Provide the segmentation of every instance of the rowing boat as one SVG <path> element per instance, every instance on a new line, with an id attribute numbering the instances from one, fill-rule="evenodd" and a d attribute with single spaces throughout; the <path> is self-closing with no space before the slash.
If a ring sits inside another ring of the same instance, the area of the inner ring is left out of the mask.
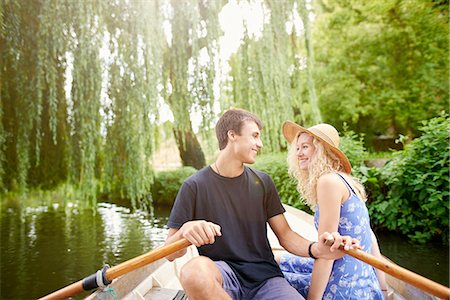
<path id="1" fill-rule="evenodd" d="M 179 279 L 180 270 L 184 264 L 194 257 L 198 256 L 198 252 L 195 246 L 190 245 L 187 249 L 187 253 L 183 256 L 172 262 L 162 259 L 126 274 L 116 279 L 106 288 L 102 290 L 98 290 L 86 298 L 87 300 L 96 299 L 124 299 L 129 300 L 133 299 L 172 300 L 182 300 L 187 299 L 182 289 Z M 286 211 L 285 215 L 288 222 L 292 229 L 300 234 L 307 239 L 312 240 L 317 240 L 317 232 L 314 226 L 312 216 L 302 211 L 289 206 L 285 205 Z M 417 288 L 398 279 L 386 274 L 389 290 L 388 294 L 390 299 L 398 300 L 409 299 L 439 299 Z M 268 225 L 268 236 L 272 249 L 279 249 L 281 248 L 275 235 Z"/>

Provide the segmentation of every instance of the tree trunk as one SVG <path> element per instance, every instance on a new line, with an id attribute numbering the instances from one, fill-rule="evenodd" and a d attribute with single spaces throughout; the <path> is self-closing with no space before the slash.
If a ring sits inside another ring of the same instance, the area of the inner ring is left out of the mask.
<path id="1" fill-rule="evenodd" d="M 173 130 L 176 142 L 180 153 L 180 157 L 182 161 L 183 166 L 192 166 L 198 170 L 202 168 L 206 165 L 204 154 L 196 136 L 191 128 L 188 130 L 181 130 L 175 129 Z"/>

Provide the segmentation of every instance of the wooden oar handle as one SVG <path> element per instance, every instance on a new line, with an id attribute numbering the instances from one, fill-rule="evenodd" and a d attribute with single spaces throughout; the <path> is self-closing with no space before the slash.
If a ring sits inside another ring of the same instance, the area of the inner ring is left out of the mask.
<path id="1" fill-rule="evenodd" d="M 343 245 L 339 248 L 343 250 L 349 255 L 367 263 L 389 274 L 418 288 L 436 296 L 442 299 L 450 299 L 450 289 L 440 284 L 422 276 L 389 261 L 378 258 L 361 250 L 355 249 L 344 250 Z"/>
<path id="2" fill-rule="evenodd" d="M 345 250 L 342 243 L 339 248 L 345 252 L 349 255 L 353 257 L 369 264 L 378 269 L 412 285 L 431 294 L 443 299 L 450 299 L 450 289 L 442 285 L 431 280 L 393 263 L 376 257 L 361 250 L 357 249 L 353 249 Z M 330 246 L 334 243 L 334 239 L 327 239 L 325 242 L 326 245 Z"/>
<path id="3" fill-rule="evenodd" d="M 179 251 L 191 245 L 189 241 L 184 238 L 175 242 L 155 249 L 147 253 L 124 262 L 107 270 L 106 273 L 106 278 L 110 281 L 126 273 L 130 272 L 150 263 L 151 263 L 169 255 Z M 64 299 L 78 294 L 84 291 L 83 286 L 83 280 L 74 283 L 39 299 L 42 300 Z"/>
<path id="4" fill-rule="evenodd" d="M 191 245 L 189 241 L 183 238 L 173 243 L 155 249 L 147 253 L 129 260 L 111 268 L 106 271 L 106 275 L 107 279 L 111 281 L 116 278 L 124 274 L 132 271 L 150 263 L 156 261 L 169 255 L 179 251 Z"/>

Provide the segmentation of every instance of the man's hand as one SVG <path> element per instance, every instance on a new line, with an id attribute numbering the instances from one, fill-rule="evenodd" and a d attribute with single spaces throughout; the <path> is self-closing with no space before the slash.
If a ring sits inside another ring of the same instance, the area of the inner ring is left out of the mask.
<path id="1" fill-rule="evenodd" d="M 361 249 L 359 241 L 349 236 L 342 236 L 337 232 L 330 233 L 326 232 L 320 235 L 319 240 L 317 244 L 313 246 L 311 250 L 314 256 L 318 258 L 331 259 L 335 260 L 340 258 L 344 256 L 346 253 L 338 248 L 343 244 L 345 250 L 354 249 Z"/>
<path id="2" fill-rule="evenodd" d="M 211 244 L 215 242 L 215 236 L 221 236 L 221 227 L 216 224 L 202 220 L 195 221 L 191 221 L 184 223 L 180 229 L 179 229 L 181 236 L 185 238 L 191 242 L 191 243 L 197 247 L 207 244 Z"/>

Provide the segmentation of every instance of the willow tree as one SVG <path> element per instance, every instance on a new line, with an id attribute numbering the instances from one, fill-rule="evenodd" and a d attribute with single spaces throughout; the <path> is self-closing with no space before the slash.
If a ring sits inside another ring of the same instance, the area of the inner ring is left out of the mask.
<path id="1" fill-rule="evenodd" d="M 187 1 L 172 0 L 170 8 L 171 40 L 167 42 L 164 53 L 164 94 L 174 116 L 174 134 L 183 165 L 190 166 L 200 169 L 206 164 L 204 154 L 192 127 L 190 114 L 195 107 L 203 108 L 204 117 L 205 121 L 212 120 L 212 104 L 214 100 L 213 88 L 213 82 L 215 78 L 215 67 L 214 63 L 217 52 L 217 39 L 220 33 L 218 19 L 218 14 L 225 1 L 207 1 L 203 0 Z M 206 56 L 209 63 L 202 65 L 201 50 L 206 50 Z M 202 82 L 201 87 L 192 84 Z"/>
<path id="2" fill-rule="evenodd" d="M 69 52 L 73 54 L 72 88 L 71 92 L 72 112 L 72 125 L 73 131 L 71 141 L 72 166 L 71 171 L 71 180 L 83 193 L 83 198 L 87 197 L 92 201 L 96 194 L 96 183 L 98 176 L 96 169 L 98 162 L 98 158 L 101 153 L 101 137 L 100 132 L 101 118 L 100 114 L 101 102 L 100 96 L 102 81 L 102 69 L 100 53 L 102 30 L 101 23 L 98 17 L 102 11 L 101 7 L 90 2 L 75 3 L 70 1 L 67 3 L 68 11 L 72 12 L 72 17 L 68 25 L 68 29 L 72 36 Z"/>
<path id="3" fill-rule="evenodd" d="M 106 136 L 103 179 L 104 193 L 115 196 L 131 198 L 134 206 L 136 199 L 146 200 L 152 181 L 151 155 L 154 148 L 154 139 L 152 127 L 156 126 L 157 112 L 158 86 L 161 82 L 162 41 L 163 37 L 162 29 L 161 6 L 156 2 L 130 2 L 128 6 L 120 2 L 110 5 L 105 20 L 109 34 L 109 51 L 112 58 L 108 66 L 108 102 L 105 106 L 105 118 Z M 145 200 L 140 204 L 147 204 Z"/>
<path id="4" fill-rule="evenodd" d="M 24 191 L 28 185 L 53 186 L 67 177 L 67 150 L 68 130 L 66 114 L 66 100 L 64 96 L 64 55 L 66 43 L 62 37 L 61 23 L 49 24 L 49 19 L 58 20 L 63 19 L 64 14 L 53 7 L 54 3 L 48 2 L 32 2 L 25 5 L 18 1 L 8 1 L 2 5 L 1 56 L 2 63 L 1 76 L 1 103 L 2 117 L 1 121 L 3 130 L 0 134 L 2 141 L 0 161 L 3 175 L 0 181 L 6 190 L 14 189 Z M 46 47 L 49 43 L 53 47 Z"/>
<path id="5" fill-rule="evenodd" d="M 315 84 L 313 76 L 315 59 L 314 56 L 314 51 L 312 37 L 312 26 L 310 20 L 310 10 L 308 7 L 306 0 L 300 0 L 298 4 L 299 9 L 298 9 L 303 25 L 305 46 L 307 54 L 306 59 L 307 84 L 309 96 L 309 101 L 311 108 L 312 113 L 311 115 L 312 123 L 315 124 L 321 123 L 322 121 L 321 113 L 319 108 L 318 99 L 316 93 Z"/>
<path id="6" fill-rule="evenodd" d="M 154 132 L 158 121 L 157 102 L 163 97 L 170 105 L 175 117 L 175 134 L 184 163 L 199 168 L 206 163 L 190 122 L 190 112 L 194 109 L 203 112 L 204 124 L 209 124 L 213 117 L 214 95 L 213 91 L 218 43 L 215 39 L 219 36 L 218 13 L 223 5 L 223 1 L 139 1 L 113 0 L 105 2 L 87 1 L 36 1 L 29 3 L 21 0 L 5 1 L 1 8 L 1 49 L 2 67 L 1 71 L 0 140 L 0 188 L 8 190 L 25 190 L 29 187 L 53 187 L 60 183 L 68 182 L 82 192 L 81 197 L 93 203 L 98 192 L 131 199 L 135 202 L 149 195 L 152 178 L 151 158 L 155 142 Z M 163 32 L 164 24 L 170 24 L 172 29 L 170 43 Z"/>
<path id="7" fill-rule="evenodd" d="M 2 187 L 7 190 L 25 190 L 29 187 L 39 186 L 49 188 L 67 180 L 81 192 L 80 196 L 94 203 L 99 187 L 103 193 L 118 191 L 123 197 L 135 200 L 149 194 L 152 175 L 150 161 L 153 139 L 151 134 L 157 114 L 155 110 L 158 93 L 158 80 L 161 76 L 161 47 L 153 40 L 162 41 L 162 22 L 158 2 L 119 1 L 103 2 L 44 1 L 25 4 L 21 1 L 8 1 L 2 8 L 1 52 L 2 64 L 1 74 L 0 141 L 0 170 Z M 105 54 L 107 46 L 109 41 L 110 55 Z"/>
<path id="8" fill-rule="evenodd" d="M 231 74 L 231 94 L 223 99 L 224 106 L 235 106 L 248 109 L 261 117 L 264 125 L 263 141 L 266 149 L 270 151 L 279 150 L 285 143 L 281 135 L 281 125 L 284 120 L 293 118 L 292 96 L 296 91 L 292 90 L 290 70 L 295 66 L 295 57 L 290 44 L 290 37 L 286 29 L 286 23 L 293 11 L 293 5 L 287 1 L 282 2 L 274 1 L 267 1 L 263 8 L 265 12 L 264 28 L 259 39 L 248 35 L 247 29 L 242 44 L 238 52 L 230 58 Z"/>

